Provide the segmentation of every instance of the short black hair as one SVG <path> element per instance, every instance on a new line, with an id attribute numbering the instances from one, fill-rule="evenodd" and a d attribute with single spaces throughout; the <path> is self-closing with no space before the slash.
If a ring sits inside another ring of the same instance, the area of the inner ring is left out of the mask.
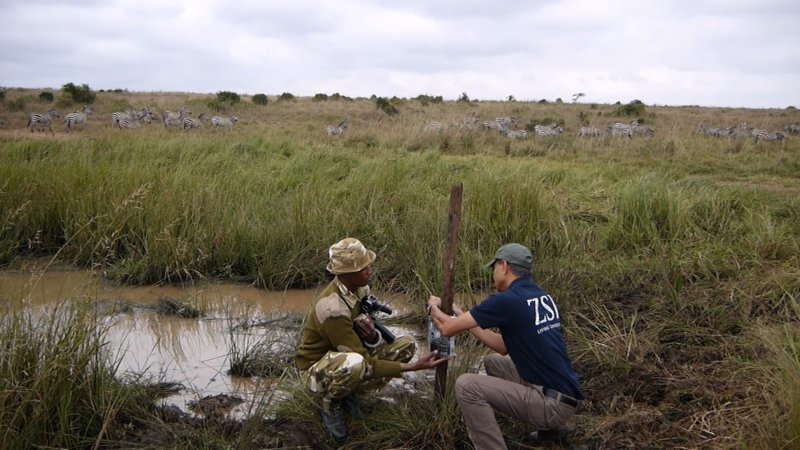
<path id="1" fill-rule="evenodd" d="M 521 278 L 527 277 L 531 277 L 532 276 L 532 272 L 528 269 L 519 265 L 509 263 L 509 267 L 510 267 L 513 274 Z"/>

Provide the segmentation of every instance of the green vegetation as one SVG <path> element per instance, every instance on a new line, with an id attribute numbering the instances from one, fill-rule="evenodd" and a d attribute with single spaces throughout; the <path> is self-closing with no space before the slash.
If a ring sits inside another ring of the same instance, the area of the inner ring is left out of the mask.
<path id="1" fill-rule="evenodd" d="M 96 98 L 96 93 L 91 90 L 89 86 L 85 84 L 78 86 L 71 82 L 62 86 L 61 90 L 66 97 L 74 103 L 85 104 L 92 104 Z"/>
<path id="2" fill-rule="evenodd" d="M 252 98 L 253 103 L 257 105 L 267 105 L 268 101 L 268 97 L 264 94 L 254 94 Z"/>
<path id="3" fill-rule="evenodd" d="M 565 337 L 589 399 L 576 417 L 577 440 L 612 447 L 792 448 L 800 438 L 800 327 L 800 140 L 768 144 L 707 138 L 696 132 L 699 122 L 735 125 L 743 121 L 776 130 L 799 119 L 796 111 L 648 107 L 645 113 L 657 136 L 627 140 L 577 138 L 580 124 L 604 127 L 618 120 L 619 106 L 569 103 L 468 101 L 404 103 L 403 114 L 390 116 L 375 107 L 377 99 L 330 103 L 299 97 L 268 109 L 238 104 L 243 121 L 232 135 L 207 131 L 191 135 L 153 126 L 128 134 L 104 124 L 122 98 L 132 105 L 175 110 L 188 103 L 196 116 L 205 97 L 177 94 L 167 97 L 109 93 L 99 95 L 84 134 L 50 136 L 3 130 L 0 145 L 0 265 L 30 256 L 47 255 L 102 272 L 116 281 L 140 284 L 222 277 L 251 282 L 269 289 L 319 286 L 329 244 L 353 235 L 377 251 L 375 288 L 405 292 L 421 306 L 428 292 L 439 292 L 449 189 L 457 183 L 464 184 L 464 211 L 460 229 L 456 287 L 468 306 L 492 287 L 483 266 L 501 243 L 518 240 L 533 247 L 536 278 L 558 301 Z M 370 419 L 351 429 L 354 447 L 371 448 L 468 446 L 459 414 L 449 397 L 439 411 L 422 385 L 418 394 L 398 393 L 390 408 L 380 399 L 364 399 Z M 557 139 L 508 140 L 495 132 L 450 129 L 425 133 L 420 125 L 426 118 L 456 124 L 474 113 L 484 121 L 511 114 L 525 125 L 544 119 L 561 123 L 568 132 Z M 27 446 L 88 447 L 84 440 L 63 437 L 58 429 L 43 427 L 47 440 L 34 440 L 30 430 L 8 421 L 16 414 L 28 414 L 27 403 L 6 401 L 2 421 L 12 449 Z M 321 436 L 317 413 L 297 385 L 296 375 L 287 370 L 280 382 L 296 396 L 274 408 L 278 424 L 296 423 L 306 435 Z M 477 366 L 481 352 L 465 337 L 450 376 Z M 253 448 L 205 423 L 206 448 Z M 69 415 L 87 421 L 68 434 L 103 441 L 93 409 Z M 247 348 L 238 350 L 241 374 L 275 361 L 258 361 Z M 324 125 L 347 116 L 349 130 L 337 139 L 325 138 Z M 278 436 L 269 445 L 320 445 L 290 441 L 286 428 L 271 429 Z M 512 421 L 502 421 L 508 436 L 515 441 L 528 430 Z M 196 441 L 175 431 L 174 448 L 191 448 Z M 6 109 L 9 124 L 24 125 L 24 112 Z M 129 395 L 95 400 L 103 412 Z M 26 94 L 8 91 L 6 105 Z M 107 434 L 124 425 L 110 422 Z M 247 422 L 238 426 L 252 431 L 256 426 Z M 60 415 L 47 407 L 40 415 Z"/>

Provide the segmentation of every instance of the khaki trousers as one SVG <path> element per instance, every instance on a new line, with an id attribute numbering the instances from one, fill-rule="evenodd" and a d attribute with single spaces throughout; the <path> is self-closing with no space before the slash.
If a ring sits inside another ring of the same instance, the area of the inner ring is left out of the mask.
<path id="1" fill-rule="evenodd" d="M 481 450 L 486 449 L 491 450 L 506 449 L 507 447 L 495 417 L 495 410 L 532 425 L 538 429 L 556 429 L 564 426 L 575 415 L 575 408 L 544 395 L 541 386 L 531 384 L 521 379 L 510 357 L 494 353 L 489 355 L 483 360 L 487 375 L 465 374 L 458 377 L 455 388 L 457 400 L 469 433 L 470 438 L 476 449 Z"/>

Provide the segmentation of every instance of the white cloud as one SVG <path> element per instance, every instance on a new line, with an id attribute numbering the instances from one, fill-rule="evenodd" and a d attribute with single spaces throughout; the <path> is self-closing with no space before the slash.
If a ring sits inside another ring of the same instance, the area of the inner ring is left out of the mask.
<path id="1" fill-rule="evenodd" d="M 308 95 L 337 92 L 350 96 L 391 96 L 442 95 L 453 100 L 463 92 L 476 99 L 570 99 L 575 92 L 586 92 L 586 102 L 626 102 L 638 98 L 646 103 L 765 107 L 800 106 L 800 34 L 795 29 L 800 20 L 800 4 L 791 1 L 711 0 L 630 3 L 619 0 L 507 1 L 499 4 L 483 1 L 300 0 L 292 2 L 240 1 L 234 4 L 205 0 L 167 2 L 152 0 L 115 0 L 107 1 L 43 1 L 0 4 L 5 26 L 0 31 L 0 86 L 59 87 L 67 82 L 86 83 L 96 89 L 126 88 L 130 90 L 258 93 Z"/>

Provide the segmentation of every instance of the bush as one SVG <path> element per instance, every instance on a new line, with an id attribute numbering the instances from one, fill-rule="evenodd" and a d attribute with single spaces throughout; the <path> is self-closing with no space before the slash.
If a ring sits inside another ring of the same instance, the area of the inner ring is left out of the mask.
<path id="1" fill-rule="evenodd" d="M 641 117 L 645 115 L 645 106 L 640 100 L 634 100 L 626 105 L 621 105 L 617 107 L 613 114 L 620 117 Z"/>
<path id="2" fill-rule="evenodd" d="M 0 90 L 0 103 L 6 102 L 5 101 L 6 91 L 4 90 Z"/>
<path id="3" fill-rule="evenodd" d="M 237 93 L 228 91 L 221 91 L 216 94 L 217 100 L 221 103 L 238 104 L 241 100 L 239 95 Z"/>
<path id="4" fill-rule="evenodd" d="M 62 86 L 62 92 L 74 102 L 76 103 L 89 104 L 93 103 L 97 95 L 91 90 L 87 84 L 84 84 L 80 86 L 76 86 L 75 84 L 70 82 Z"/>
<path id="5" fill-rule="evenodd" d="M 323 93 L 318 93 L 313 96 L 312 101 L 327 101 L 328 99 L 328 95 Z"/>
<path id="6" fill-rule="evenodd" d="M 253 103 L 259 105 L 267 105 L 268 101 L 268 99 L 267 95 L 263 94 L 255 94 L 252 98 Z"/>
<path id="7" fill-rule="evenodd" d="M 53 102 L 54 98 L 54 97 L 52 92 L 41 92 L 38 97 L 41 102 L 45 103 L 49 103 Z"/>
<path id="8" fill-rule="evenodd" d="M 399 113 L 399 111 L 390 101 L 383 97 L 379 97 L 375 100 L 376 108 L 381 110 L 390 116 L 395 115 Z"/>
<path id="9" fill-rule="evenodd" d="M 295 100 L 295 96 L 293 94 L 286 92 L 284 93 L 283 93 L 279 96 L 278 100 L 283 101 L 290 101 Z"/>
<path id="10" fill-rule="evenodd" d="M 466 92 L 463 92 L 459 97 L 457 100 L 457 102 L 466 102 L 466 103 L 470 102 L 470 99 Z"/>

